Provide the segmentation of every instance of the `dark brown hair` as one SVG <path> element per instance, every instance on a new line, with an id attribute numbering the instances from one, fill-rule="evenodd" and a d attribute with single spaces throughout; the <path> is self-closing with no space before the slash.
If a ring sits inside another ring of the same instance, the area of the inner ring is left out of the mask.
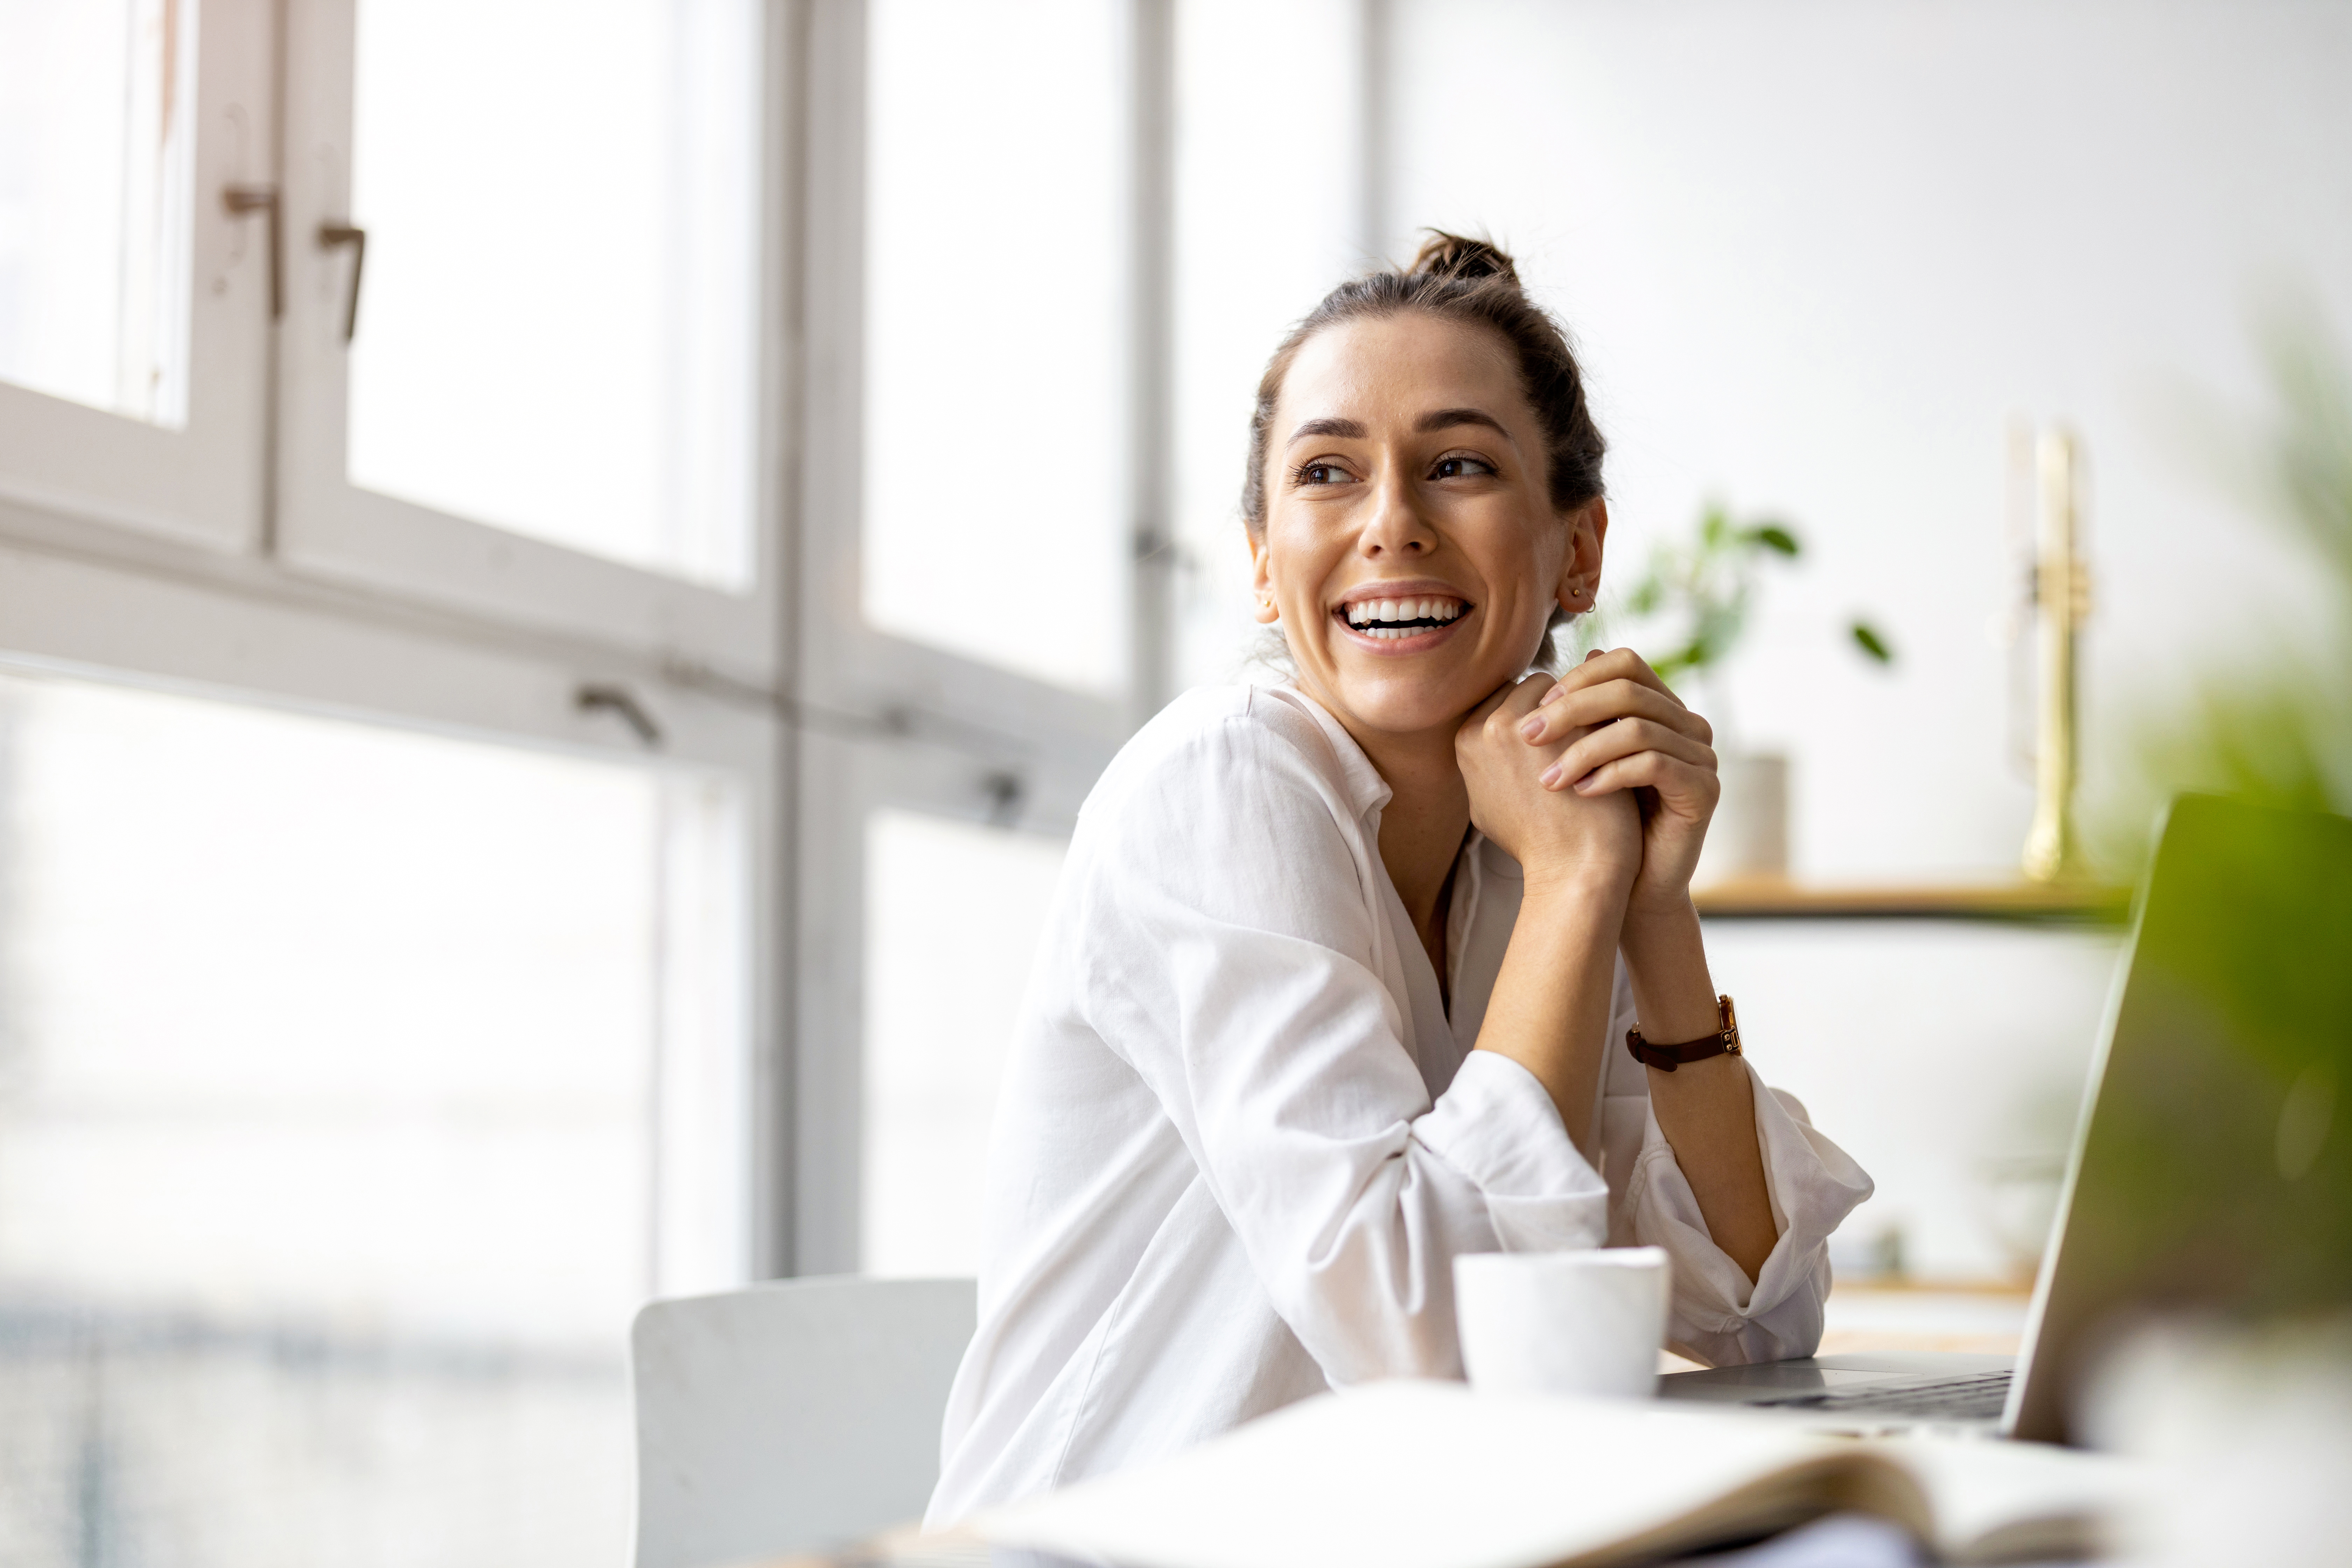
<path id="1" fill-rule="evenodd" d="M 1262 533 L 1265 521 L 1265 468 L 1276 402 L 1297 353 L 1314 335 L 1337 324 L 1419 310 L 1442 319 L 1480 325 L 1496 333 L 1516 355 L 1523 388 L 1543 430 L 1552 507 L 1563 513 L 1604 493 L 1601 470 L 1607 444 L 1590 415 L 1581 371 L 1560 326 L 1525 293 L 1510 257 L 1491 243 L 1433 230 L 1408 268 L 1385 269 L 1337 285 L 1284 339 L 1262 374 L 1250 426 L 1248 467 L 1242 495 L 1243 516 L 1253 536 Z"/>

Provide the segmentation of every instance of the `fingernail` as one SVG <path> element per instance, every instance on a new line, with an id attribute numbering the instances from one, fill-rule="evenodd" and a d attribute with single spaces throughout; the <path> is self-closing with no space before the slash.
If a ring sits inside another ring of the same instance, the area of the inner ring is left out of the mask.
<path id="1" fill-rule="evenodd" d="M 1560 775 L 1560 764 L 1555 763 L 1545 771 L 1539 777 L 1539 783 L 1549 788 L 1558 783 Z"/>
<path id="2" fill-rule="evenodd" d="M 1536 715 L 1529 718 L 1521 727 L 1522 735 L 1531 741 L 1538 739 L 1543 731 L 1545 721 L 1541 715 Z"/>
<path id="3" fill-rule="evenodd" d="M 1564 693 L 1564 688 L 1559 685 L 1556 685 L 1546 693 L 1539 705 L 1547 705 L 1561 697 Z"/>

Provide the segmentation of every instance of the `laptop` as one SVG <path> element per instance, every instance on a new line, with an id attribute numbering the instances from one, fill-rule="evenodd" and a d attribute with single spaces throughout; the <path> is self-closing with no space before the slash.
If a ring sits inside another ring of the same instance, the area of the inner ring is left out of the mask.
<path id="1" fill-rule="evenodd" d="M 1662 1396 L 1773 1408 L 1852 1431 L 1930 1426 L 2065 1442 L 2072 1402 L 2102 1354 L 2139 1321 L 2179 1313 L 2260 1319 L 2352 1306 L 2352 817 L 2263 808 L 2209 796 L 2183 795 L 2168 810 L 2105 1022 L 2087 1102 L 2032 1302 L 2021 1358 L 1939 1353 L 1830 1355 L 1669 1374 L 1660 1380 Z"/>

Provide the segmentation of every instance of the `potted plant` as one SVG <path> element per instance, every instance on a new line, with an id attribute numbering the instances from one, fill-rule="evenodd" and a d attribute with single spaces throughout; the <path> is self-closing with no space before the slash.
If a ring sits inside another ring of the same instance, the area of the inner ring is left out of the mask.
<path id="1" fill-rule="evenodd" d="M 1764 567 L 1800 560 L 1803 547 L 1789 524 L 1765 517 L 1740 521 L 1720 502 L 1704 506 L 1693 536 L 1661 542 L 1622 604 L 1622 612 L 1643 629 L 1637 645 L 1663 679 L 1680 691 L 1693 682 L 1706 688 L 1702 708 L 1714 726 L 1723 790 L 1696 881 L 1704 884 L 1785 878 L 1788 871 L 1789 763 L 1785 754 L 1740 747 L 1722 672 L 1741 640 Z M 1860 655 L 1880 665 L 1891 664 L 1895 656 L 1886 637 L 1865 620 L 1851 620 L 1846 634 Z M 1581 638 L 1584 647 L 1599 646 L 1607 633 L 1589 616 Z"/>

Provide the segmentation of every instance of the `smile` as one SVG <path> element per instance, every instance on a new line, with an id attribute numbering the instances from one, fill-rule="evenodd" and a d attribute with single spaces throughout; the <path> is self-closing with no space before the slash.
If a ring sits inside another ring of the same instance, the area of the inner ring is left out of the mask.
<path id="1" fill-rule="evenodd" d="M 1474 606 L 1451 595 L 1421 595 L 1408 597 L 1360 599 L 1339 606 L 1334 612 L 1353 633 L 1374 641 L 1393 642 L 1415 639 L 1452 626 Z"/>

